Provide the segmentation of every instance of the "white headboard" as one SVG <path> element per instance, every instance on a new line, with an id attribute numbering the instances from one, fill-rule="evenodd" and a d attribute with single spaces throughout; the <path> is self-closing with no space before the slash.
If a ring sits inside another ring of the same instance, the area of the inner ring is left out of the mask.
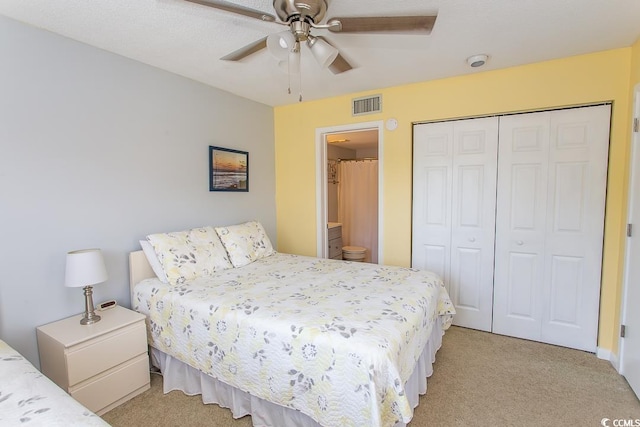
<path id="1" fill-rule="evenodd" d="M 133 288 L 136 284 L 145 279 L 157 277 L 156 276 L 146 258 L 143 251 L 140 250 L 129 253 L 129 264 L 130 294 L 132 294 Z"/>

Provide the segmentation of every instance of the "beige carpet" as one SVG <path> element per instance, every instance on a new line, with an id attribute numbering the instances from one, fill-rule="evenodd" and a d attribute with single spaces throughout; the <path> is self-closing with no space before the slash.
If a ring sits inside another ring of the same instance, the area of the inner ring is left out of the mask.
<path id="1" fill-rule="evenodd" d="M 626 382 L 607 361 L 599 360 L 593 354 L 461 328 L 453 327 L 445 334 L 443 345 L 436 357 L 433 376 L 429 378 L 427 394 L 421 398 L 410 427 L 430 426 L 600 426 L 602 418 L 640 420 L 640 403 Z M 252 426 L 249 416 L 235 421 L 230 412 L 215 405 L 203 405 L 199 396 L 189 397 L 180 392 L 162 393 L 162 377 L 152 374 L 152 386 L 150 390 L 105 414 L 103 418 L 114 426 L 190 426 L 237 427 Z"/>

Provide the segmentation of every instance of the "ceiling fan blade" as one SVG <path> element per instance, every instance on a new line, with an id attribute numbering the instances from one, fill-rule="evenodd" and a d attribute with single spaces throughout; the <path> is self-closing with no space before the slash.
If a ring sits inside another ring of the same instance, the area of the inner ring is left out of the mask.
<path id="1" fill-rule="evenodd" d="M 265 37 L 241 48 L 221 58 L 221 60 L 234 61 L 238 61 L 254 53 L 266 48 L 267 44 L 267 37 Z"/>
<path id="2" fill-rule="evenodd" d="M 360 32 L 379 33 L 400 33 L 413 34 L 417 33 L 424 34 L 429 34 L 434 26 L 437 17 L 435 16 L 421 16 L 375 17 L 355 17 L 331 18 L 327 22 L 330 31 L 342 33 L 356 33 Z"/>
<path id="3" fill-rule="evenodd" d="M 340 53 L 338 55 L 334 61 L 328 66 L 328 69 L 334 74 L 339 74 L 352 69 L 353 68 Z"/>
<path id="4" fill-rule="evenodd" d="M 338 52 L 337 57 L 326 67 L 334 74 L 339 74 L 343 72 L 351 70 L 353 68 L 345 58 Z M 324 37 L 322 36 L 317 36 L 317 38 L 322 40 L 330 45 L 335 48 L 335 45 Z"/>
<path id="5" fill-rule="evenodd" d="M 230 12 L 269 22 L 275 22 L 276 20 L 275 16 L 261 11 L 237 5 L 233 3 L 222 0 L 185 0 L 190 2 Z"/>

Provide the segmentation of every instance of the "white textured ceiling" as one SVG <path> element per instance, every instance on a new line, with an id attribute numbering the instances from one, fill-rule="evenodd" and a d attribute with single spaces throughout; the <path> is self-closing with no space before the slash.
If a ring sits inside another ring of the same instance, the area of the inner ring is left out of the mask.
<path id="1" fill-rule="evenodd" d="M 361 35 L 336 34 L 312 29 L 312 34 L 326 36 L 356 68 L 337 76 L 319 66 L 304 47 L 302 59 L 302 89 L 304 101 L 493 69 L 629 46 L 640 37 L 640 0 L 330 0 L 327 16 L 384 16 L 437 13 L 438 17 L 432 35 Z M 220 57 L 274 32 L 282 31 L 284 27 L 180 0 L 0 0 L 0 14 L 192 79 L 268 105 L 276 106 L 298 102 L 298 78 L 292 79 L 293 94 L 287 94 L 288 76 L 277 65 L 277 61 L 266 49 L 237 62 L 220 61 Z M 273 14 L 272 0 L 232 0 L 237 4 Z M 489 63 L 480 69 L 471 69 L 465 62 L 466 57 L 483 52 L 490 56 Z"/>

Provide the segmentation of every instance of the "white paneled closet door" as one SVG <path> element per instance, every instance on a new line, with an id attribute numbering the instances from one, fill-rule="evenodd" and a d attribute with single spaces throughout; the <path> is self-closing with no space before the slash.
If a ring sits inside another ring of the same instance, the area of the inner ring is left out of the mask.
<path id="1" fill-rule="evenodd" d="M 603 231 L 609 139 L 610 105 L 507 116 L 500 118 L 496 237 L 493 332 L 591 351 L 596 351 L 601 271 Z"/>
<path id="2" fill-rule="evenodd" d="M 640 398 L 640 332 L 640 310 L 638 310 L 638 301 L 640 301 L 640 247 L 640 235 L 638 231 L 640 227 L 640 134 L 639 130 L 635 130 L 632 137 L 631 174 L 629 188 L 629 203 L 627 221 L 633 228 L 627 237 L 626 245 L 623 307 L 623 325 L 625 325 L 625 336 L 621 338 L 620 357 L 620 373 L 624 375 L 636 395 Z M 634 112 L 633 116 L 637 121 L 640 116 L 640 84 L 635 87 Z"/>
<path id="3" fill-rule="evenodd" d="M 493 256 L 494 252 L 498 125 L 498 119 L 493 117 L 418 125 L 414 127 L 413 214 L 412 267 L 432 270 L 442 276 L 457 311 L 453 324 L 487 331 L 491 331 L 493 295 Z"/>
<path id="4" fill-rule="evenodd" d="M 429 270 L 438 274 L 443 280 L 450 293 L 451 212 L 453 132 L 453 125 L 450 121 L 425 125 L 414 126 L 413 170 L 413 208 L 412 241 L 412 267 Z"/>

